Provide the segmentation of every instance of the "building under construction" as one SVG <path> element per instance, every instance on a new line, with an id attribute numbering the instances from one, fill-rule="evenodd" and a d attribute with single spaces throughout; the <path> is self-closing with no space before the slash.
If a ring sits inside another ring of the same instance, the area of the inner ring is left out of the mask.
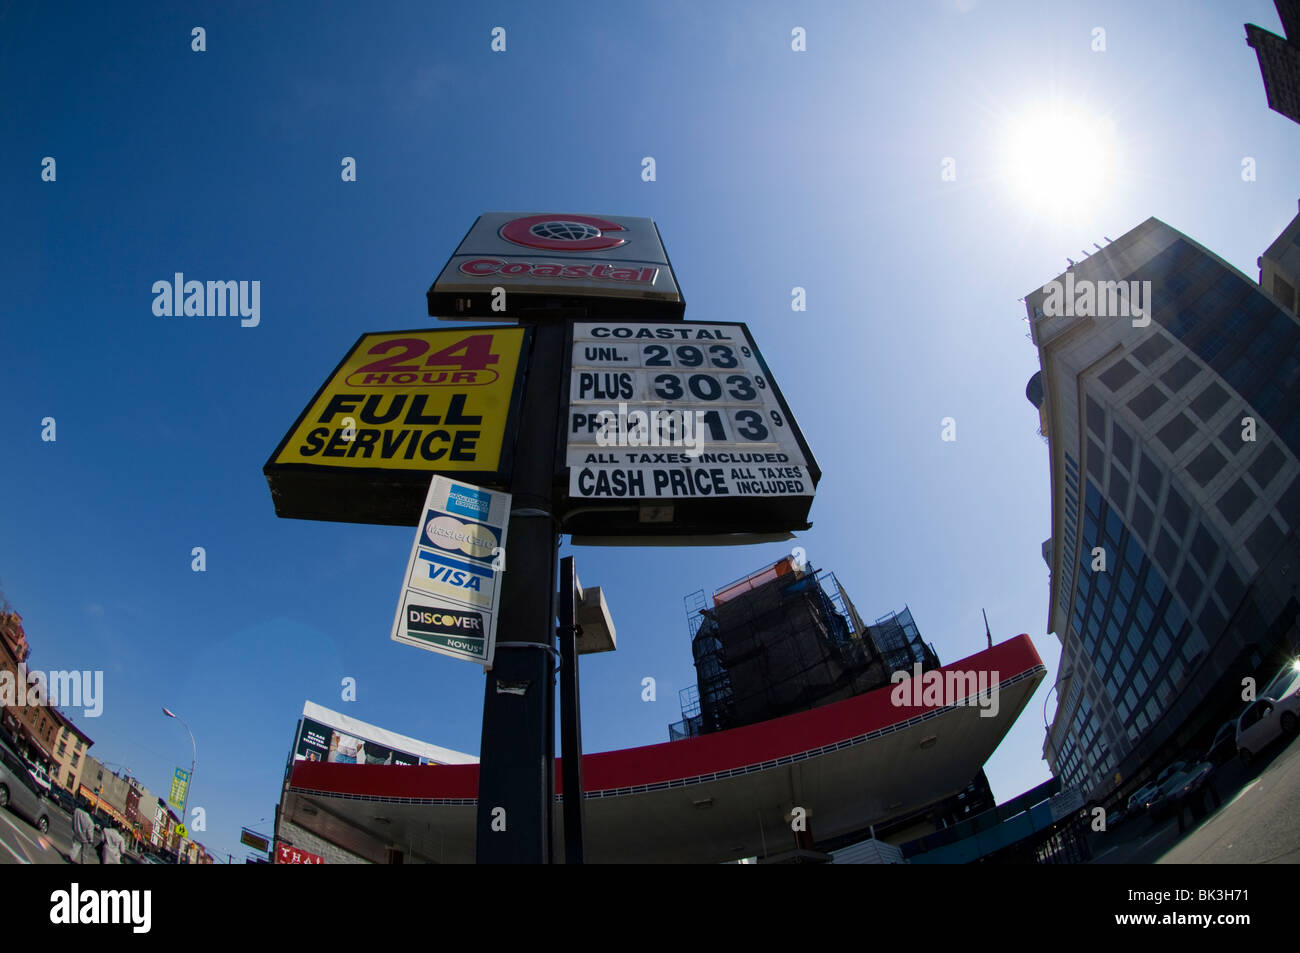
<path id="1" fill-rule="evenodd" d="M 698 686 L 681 692 L 683 720 L 669 727 L 671 741 L 752 724 L 855 696 L 889 684 L 893 671 L 911 671 L 918 662 L 924 671 L 940 667 L 936 652 L 922 640 L 908 609 L 885 616 L 867 626 L 833 575 L 787 557 L 716 591 L 709 606 L 702 590 L 685 598 Z"/>
<path id="2" fill-rule="evenodd" d="M 754 724 L 850 698 L 889 685 L 894 672 L 913 674 L 918 663 L 923 672 L 941 667 L 936 651 L 922 639 L 908 607 L 866 624 L 834 575 L 788 556 L 715 591 L 710 604 L 702 589 L 686 597 L 685 602 L 698 685 L 680 692 L 682 719 L 668 728 L 672 741 Z M 982 769 L 965 790 L 920 812 L 939 828 L 996 805 Z M 907 828 L 920 817 L 897 817 L 882 828 Z"/>

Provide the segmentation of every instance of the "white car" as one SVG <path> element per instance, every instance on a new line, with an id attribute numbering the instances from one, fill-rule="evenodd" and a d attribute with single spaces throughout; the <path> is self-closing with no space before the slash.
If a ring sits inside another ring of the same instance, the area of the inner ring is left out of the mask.
<path id="1" fill-rule="evenodd" d="M 42 789 L 47 797 L 52 796 L 52 786 L 44 765 L 27 762 L 28 769 L 33 778 Z"/>
<path id="2" fill-rule="evenodd" d="M 1294 735 L 1300 724 L 1300 661 L 1287 665 L 1246 709 L 1237 721 L 1236 745 L 1243 763 L 1249 764 L 1253 757 L 1282 734 Z"/>

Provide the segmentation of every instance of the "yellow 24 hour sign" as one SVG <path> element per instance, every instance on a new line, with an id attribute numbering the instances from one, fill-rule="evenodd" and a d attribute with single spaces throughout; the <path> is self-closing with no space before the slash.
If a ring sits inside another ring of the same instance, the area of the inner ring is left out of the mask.
<path id="1" fill-rule="evenodd" d="M 379 499 L 401 483 L 419 487 L 421 498 L 432 473 L 452 474 L 487 485 L 503 483 L 513 447 L 513 423 L 518 410 L 517 376 L 528 333 L 523 327 L 375 332 L 360 338 L 300 416 L 264 468 L 279 515 L 362 522 L 405 523 L 418 519 L 418 500 L 412 506 L 401 491 L 396 501 Z"/>

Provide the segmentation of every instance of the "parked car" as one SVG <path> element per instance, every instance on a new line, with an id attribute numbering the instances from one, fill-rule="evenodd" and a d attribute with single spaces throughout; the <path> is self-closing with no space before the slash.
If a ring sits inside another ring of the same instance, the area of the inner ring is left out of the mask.
<path id="1" fill-rule="evenodd" d="M 1161 774 L 1158 780 L 1159 789 L 1150 806 L 1151 813 L 1158 819 L 1176 809 L 1184 799 L 1200 790 L 1215 768 L 1209 761 L 1190 764 L 1180 761 L 1168 766 Z"/>
<path id="2" fill-rule="evenodd" d="M 44 766 L 38 763 L 29 762 L 25 762 L 26 767 L 47 797 L 51 797 L 52 786 L 47 772 Z"/>
<path id="3" fill-rule="evenodd" d="M 1158 786 L 1153 783 L 1144 786 L 1130 796 L 1127 807 L 1127 811 L 1130 816 L 1144 812 L 1158 793 Z"/>
<path id="4" fill-rule="evenodd" d="M 1217 766 L 1225 764 L 1233 758 L 1237 753 L 1236 737 L 1238 717 L 1224 723 L 1218 730 L 1211 745 L 1205 754 L 1205 760 Z"/>
<path id="5" fill-rule="evenodd" d="M 1243 762 L 1249 764 L 1253 757 L 1281 735 L 1293 736 L 1300 725 L 1300 662 L 1287 664 L 1260 694 L 1255 702 L 1248 706 L 1237 721 L 1236 746 Z"/>
<path id="6" fill-rule="evenodd" d="M 71 816 L 76 810 L 76 801 L 72 794 L 66 790 L 56 785 L 52 789 L 50 798 L 62 808 Z"/>
<path id="7" fill-rule="evenodd" d="M 48 831 L 51 806 L 42 789 L 26 766 L 22 758 L 8 748 L 0 745 L 0 807 L 5 807 L 25 817 L 42 833 Z"/>

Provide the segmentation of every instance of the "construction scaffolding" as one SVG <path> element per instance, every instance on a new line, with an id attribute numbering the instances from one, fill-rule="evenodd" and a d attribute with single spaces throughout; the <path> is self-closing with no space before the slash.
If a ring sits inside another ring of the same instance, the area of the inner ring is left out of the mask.
<path id="1" fill-rule="evenodd" d="M 924 671 L 939 667 L 936 653 L 922 640 L 909 610 L 884 616 L 867 626 L 833 574 L 787 558 L 716 590 L 710 606 L 701 589 L 684 599 L 697 675 L 697 688 L 681 691 L 682 720 L 669 727 L 670 741 L 759 722 L 841 700 L 887 685 L 893 671 L 906 670 L 910 675 L 918 662 Z"/>

